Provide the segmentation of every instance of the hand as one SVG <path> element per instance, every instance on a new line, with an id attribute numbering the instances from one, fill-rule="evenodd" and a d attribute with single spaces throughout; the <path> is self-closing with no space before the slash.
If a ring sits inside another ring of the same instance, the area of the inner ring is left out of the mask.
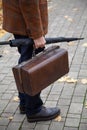
<path id="1" fill-rule="evenodd" d="M 45 45 L 46 41 L 44 37 L 43 36 L 34 40 L 35 47 L 36 49 L 40 47 L 42 48 L 46 46 Z"/>

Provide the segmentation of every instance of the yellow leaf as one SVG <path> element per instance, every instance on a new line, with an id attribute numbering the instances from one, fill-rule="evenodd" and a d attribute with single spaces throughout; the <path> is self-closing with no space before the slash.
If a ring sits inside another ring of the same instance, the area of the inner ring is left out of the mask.
<path id="1" fill-rule="evenodd" d="M 66 76 L 61 78 L 57 81 L 59 82 L 63 82 L 72 83 L 76 83 L 77 81 L 77 79 L 74 79 L 68 76 Z"/>
<path id="2" fill-rule="evenodd" d="M 76 44 L 73 42 L 70 42 L 66 43 L 70 46 L 72 46 Z"/>
<path id="3" fill-rule="evenodd" d="M 86 47 L 87 47 L 87 43 L 85 43 L 81 46 Z"/>
<path id="4" fill-rule="evenodd" d="M 14 101 L 18 102 L 19 100 L 19 98 L 17 96 L 13 98 L 13 102 Z"/>
<path id="5" fill-rule="evenodd" d="M 64 18 L 71 22 L 73 22 L 73 19 L 67 15 L 65 15 Z"/>
<path id="6" fill-rule="evenodd" d="M 87 110 L 87 102 L 85 102 L 85 105 L 84 105 Z"/>
<path id="7" fill-rule="evenodd" d="M 70 17 L 66 15 L 63 17 L 66 18 L 66 19 Z"/>
<path id="8" fill-rule="evenodd" d="M 4 49 L 2 53 L 4 54 L 8 54 L 10 52 L 6 49 Z"/>
<path id="9" fill-rule="evenodd" d="M 49 5 L 48 10 L 50 10 L 54 7 L 50 6 Z"/>
<path id="10" fill-rule="evenodd" d="M 1 29 L 0 29 L 0 37 L 4 36 L 6 33 L 6 31 L 5 31 Z M 2 26 L 0 26 L 0 28 L 2 28 Z"/>
<path id="11" fill-rule="evenodd" d="M 0 0 L 0 10 L 2 7 L 2 0 Z"/>
<path id="12" fill-rule="evenodd" d="M 86 101 L 85 106 L 87 106 L 87 102 Z"/>
<path id="13" fill-rule="evenodd" d="M 68 21 L 73 22 L 73 19 L 72 18 L 68 18 Z"/>
<path id="14" fill-rule="evenodd" d="M 70 78 L 72 79 L 68 79 L 67 82 L 70 83 L 76 83 L 78 81 L 76 79 Z"/>
<path id="15" fill-rule="evenodd" d="M 73 8 L 73 11 L 78 11 L 78 8 Z"/>
<path id="16" fill-rule="evenodd" d="M 59 79 L 58 82 L 64 82 L 65 80 L 63 77 Z"/>
<path id="17" fill-rule="evenodd" d="M 7 118 L 11 121 L 13 119 L 12 115 L 11 117 L 9 117 Z"/>
<path id="18" fill-rule="evenodd" d="M 57 81 L 59 82 L 63 82 L 70 78 L 69 76 L 66 76 L 61 78 Z"/>
<path id="19" fill-rule="evenodd" d="M 60 122 L 62 120 L 61 116 L 59 116 L 55 118 L 55 122 L 56 121 Z"/>
<path id="20" fill-rule="evenodd" d="M 87 79 L 82 79 L 81 82 L 83 84 L 87 84 Z"/>

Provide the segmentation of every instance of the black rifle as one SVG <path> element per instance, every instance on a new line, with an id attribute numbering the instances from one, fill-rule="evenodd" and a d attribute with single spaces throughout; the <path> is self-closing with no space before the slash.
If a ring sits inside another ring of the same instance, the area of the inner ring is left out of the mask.
<path id="1" fill-rule="evenodd" d="M 28 45 L 29 43 L 30 46 L 34 44 L 34 41 L 31 39 L 26 38 L 24 39 L 17 39 L 6 41 L 4 41 L 0 42 L 0 45 L 10 45 L 12 47 L 17 47 L 21 45 Z M 83 40 L 85 38 L 73 38 L 69 37 L 71 38 L 59 37 L 55 37 L 57 38 L 46 38 L 46 44 L 56 43 L 61 42 L 67 42 L 79 40 Z"/>

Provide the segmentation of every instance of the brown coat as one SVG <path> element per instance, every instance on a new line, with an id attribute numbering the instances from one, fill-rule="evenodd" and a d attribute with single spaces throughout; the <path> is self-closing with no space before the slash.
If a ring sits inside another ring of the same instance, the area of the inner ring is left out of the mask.
<path id="1" fill-rule="evenodd" d="M 3 4 L 3 29 L 4 29 L 9 32 L 16 34 L 22 35 L 26 35 L 30 37 L 31 38 L 35 39 L 41 37 L 41 36 L 46 34 L 47 33 L 48 25 L 48 17 L 47 4 L 47 0 L 2 0 Z"/>

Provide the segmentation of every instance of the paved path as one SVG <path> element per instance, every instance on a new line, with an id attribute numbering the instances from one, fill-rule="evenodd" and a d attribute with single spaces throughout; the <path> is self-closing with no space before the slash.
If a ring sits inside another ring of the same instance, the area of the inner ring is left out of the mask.
<path id="1" fill-rule="evenodd" d="M 58 81 L 51 85 L 42 92 L 41 96 L 46 106 L 59 106 L 61 109 L 61 116 L 62 118 L 60 122 L 59 122 L 55 120 L 44 122 L 32 123 L 28 123 L 26 119 L 26 116 L 24 115 L 19 114 L 17 96 L 17 91 L 16 87 L 11 68 L 15 65 L 17 64 L 17 62 L 19 55 L 16 48 L 11 48 L 8 46 L 0 46 L 0 54 L 2 54 L 2 56 L 0 59 L 0 130 L 87 130 L 87 83 L 83 84 L 81 79 L 86 79 L 87 81 L 87 0 L 49 0 L 49 31 L 47 36 L 51 37 L 56 36 L 78 37 L 82 37 L 86 38 L 82 41 L 77 41 L 69 44 L 67 43 L 58 43 L 62 48 L 66 48 L 68 50 L 69 56 L 69 60 L 70 72 L 69 70 L 68 77 L 69 75 L 72 80 L 72 78 L 78 80 L 75 83 L 75 80 L 71 83 L 67 81 L 58 82 Z M 83 46 L 84 43 L 86 43 L 86 47 Z"/>

